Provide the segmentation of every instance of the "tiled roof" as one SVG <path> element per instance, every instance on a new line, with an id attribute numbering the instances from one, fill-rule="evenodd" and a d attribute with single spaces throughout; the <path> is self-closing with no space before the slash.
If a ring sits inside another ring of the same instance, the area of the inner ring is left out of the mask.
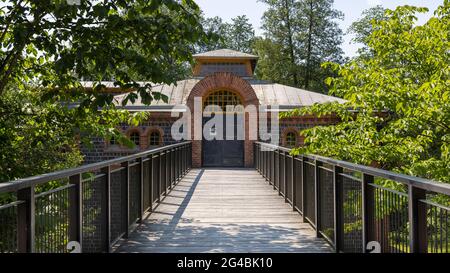
<path id="1" fill-rule="evenodd" d="M 194 58 L 239 58 L 254 59 L 258 59 L 258 56 L 253 55 L 229 49 L 219 49 L 221 50 L 216 50 L 202 53 L 193 55 Z"/>

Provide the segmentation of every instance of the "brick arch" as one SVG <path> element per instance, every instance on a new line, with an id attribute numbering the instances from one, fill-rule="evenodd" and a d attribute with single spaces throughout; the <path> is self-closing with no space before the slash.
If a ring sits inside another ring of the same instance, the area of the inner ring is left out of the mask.
<path id="1" fill-rule="evenodd" d="M 150 144 L 150 140 L 149 140 L 151 133 L 155 132 L 159 133 L 160 145 L 161 146 L 165 145 L 164 144 L 164 130 L 159 126 L 150 126 L 144 131 L 144 135 L 146 143 L 146 147 L 148 148 Z"/>
<path id="2" fill-rule="evenodd" d="M 125 132 L 126 137 L 130 139 L 131 138 L 131 134 L 136 133 L 140 134 L 139 135 L 139 147 L 135 147 L 141 149 L 145 149 L 145 143 L 143 131 L 140 127 L 129 127 Z"/>
<path id="3" fill-rule="evenodd" d="M 243 99 L 244 106 L 251 105 L 259 105 L 259 101 L 254 90 L 251 85 L 247 81 L 236 75 L 232 73 L 224 72 L 218 72 L 213 74 L 206 77 L 197 83 L 191 91 L 187 99 L 187 104 L 189 108 L 193 111 L 194 102 L 194 98 L 199 97 L 204 97 L 213 90 L 225 89 L 233 91 L 239 94 Z"/>
<path id="4" fill-rule="evenodd" d="M 287 146 L 287 134 L 290 133 L 295 133 L 296 139 L 296 146 L 300 146 L 304 145 L 304 138 L 301 134 L 300 130 L 298 128 L 290 126 L 291 127 L 284 128 L 282 132 L 281 141 L 281 145 L 283 146 Z"/>
<path id="5" fill-rule="evenodd" d="M 249 82 L 232 73 L 226 72 L 217 72 L 204 78 L 195 85 L 191 91 L 187 99 L 187 105 L 191 112 L 191 124 L 192 128 L 191 132 L 192 142 L 192 163 L 194 167 L 202 167 L 202 140 L 195 140 L 195 131 L 196 124 L 194 112 L 194 98 L 203 98 L 208 95 L 213 91 L 223 89 L 235 92 L 241 97 L 245 108 L 249 105 L 259 106 L 259 101 L 253 88 L 249 83 Z M 253 167 L 253 148 L 254 140 L 250 140 L 249 133 L 249 114 L 245 113 L 245 130 L 244 153 L 244 163 L 246 167 Z"/>

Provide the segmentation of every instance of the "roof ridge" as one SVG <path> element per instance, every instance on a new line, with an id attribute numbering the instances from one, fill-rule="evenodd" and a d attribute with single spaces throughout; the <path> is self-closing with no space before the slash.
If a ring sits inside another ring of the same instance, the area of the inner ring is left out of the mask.
<path id="1" fill-rule="evenodd" d="M 196 54 L 193 55 L 194 59 L 196 57 L 218 57 L 239 58 L 252 58 L 256 59 L 259 58 L 258 56 L 243 52 L 238 51 L 233 49 L 223 48 L 225 49 L 218 49 L 204 52 Z"/>

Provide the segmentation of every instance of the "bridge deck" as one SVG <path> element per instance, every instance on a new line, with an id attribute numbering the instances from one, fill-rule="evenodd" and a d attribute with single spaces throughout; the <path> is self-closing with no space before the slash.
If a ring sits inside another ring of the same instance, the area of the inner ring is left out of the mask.
<path id="1" fill-rule="evenodd" d="M 146 253 L 174 253 L 228 252 L 237 253 L 272 252 L 330 252 L 331 249 L 324 240 L 316 238 L 313 230 L 307 223 L 303 223 L 301 218 L 273 189 L 255 170 L 247 169 L 194 169 L 178 184 L 147 219 L 118 247 L 117 252 Z"/>

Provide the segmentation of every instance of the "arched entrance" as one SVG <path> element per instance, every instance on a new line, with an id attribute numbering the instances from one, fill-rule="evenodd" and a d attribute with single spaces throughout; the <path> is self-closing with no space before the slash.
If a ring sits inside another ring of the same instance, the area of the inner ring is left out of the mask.
<path id="1" fill-rule="evenodd" d="M 223 89 L 211 92 L 203 99 L 203 124 L 202 159 L 203 167 L 244 167 L 244 148 L 245 134 L 243 104 L 241 97 L 235 92 Z"/>
<path id="2" fill-rule="evenodd" d="M 204 158 L 203 148 L 204 140 L 196 139 L 195 135 L 196 131 L 204 129 L 205 120 L 198 120 L 194 114 L 195 98 L 202 98 L 202 103 L 208 100 L 213 101 L 214 96 L 209 96 L 217 91 L 226 91 L 239 98 L 244 107 L 251 105 L 258 107 L 259 101 L 255 92 L 249 82 L 238 76 L 232 73 L 224 72 L 218 72 L 204 78 L 195 85 L 187 99 L 187 105 L 191 111 L 192 125 L 191 131 L 192 143 L 192 161 L 193 167 L 197 167 L 208 166 L 208 162 L 204 162 L 209 158 Z M 241 115 L 244 129 L 244 139 L 240 143 L 236 142 L 232 145 L 236 145 L 235 149 L 239 149 L 241 158 L 243 153 L 243 164 L 233 164 L 248 167 L 253 167 L 253 144 L 255 140 L 249 138 L 249 124 L 250 116 L 248 112 Z M 221 159 L 225 163 L 233 157 L 237 152 L 227 159 Z M 224 96 L 221 103 L 228 103 Z M 240 126 L 238 122 L 236 126 Z"/>

